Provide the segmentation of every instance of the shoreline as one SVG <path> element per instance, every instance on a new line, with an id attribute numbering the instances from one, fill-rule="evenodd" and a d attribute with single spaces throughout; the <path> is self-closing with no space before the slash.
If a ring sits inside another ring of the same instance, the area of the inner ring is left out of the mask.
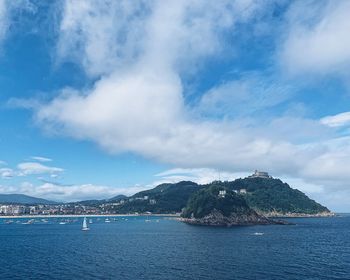
<path id="1" fill-rule="evenodd" d="M 333 217 L 337 216 L 337 214 L 332 212 L 322 212 L 314 214 L 298 213 L 280 213 L 276 212 L 264 213 L 262 212 L 258 214 L 260 214 L 268 218 L 324 218 Z"/>
<path id="2" fill-rule="evenodd" d="M 72 214 L 50 215 L 12 215 L 0 216 L 0 219 L 4 219 L 29 218 L 33 219 L 38 218 L 58 218 L 91 217 L 139 217 L 137 216 L 143 217 L 152 216 L 157 217 L 155 216 L 164 217 L 171 217 L 179 219 L 183 219 L 182 218 L 180 213 L 174 214 L 168 214 L 164 213 L 158 214 L 146 214 L 141 214 Z M 279 213 L 259 213 L 267 218 L 275 219 L 276 218 L 318 218 L 325 217 L 323 218 L 331 217 L 335 217 L 339 214 L 331 212 L 329 213 L 308 214 L 286 213 L 285 214 Z"/>
<path id="3" fill-rule="evenodd" d="M 69 215 L 70 214 L 66 215 L 24 215 L 4 216 L 0 216 L 0 219 L 10 219 L 25 218 L 29 218 L 33 219 L 38 218 L 68 218 L 73 217 L 71 218 L 80 217 L 139 217 L 137 216 L 144 217 L 150 216 L 157 217 L 180 217 L 180 214 L 85 214 L 73 214 Z"/>

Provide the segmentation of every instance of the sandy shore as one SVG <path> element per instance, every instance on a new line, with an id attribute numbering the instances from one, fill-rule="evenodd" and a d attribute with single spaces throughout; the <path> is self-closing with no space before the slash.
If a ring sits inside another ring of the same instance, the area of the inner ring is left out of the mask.
<path id="1" fill-rule="evenodd" d="M 144 217 L 150 216 L 165 217 L 178 217 L 181 215 L 177 214 L 109 214 L 99 215 L 88 214 L 84 215 L 28 215 L 8 216 L 0 216 L 0 219 L 6 219 L 25 218 L 29 218 L 33 219 L 38 218 L 68 218 L 73 217 L 71 218 L 78 217 L 139 217 L 137 216 Z"/>

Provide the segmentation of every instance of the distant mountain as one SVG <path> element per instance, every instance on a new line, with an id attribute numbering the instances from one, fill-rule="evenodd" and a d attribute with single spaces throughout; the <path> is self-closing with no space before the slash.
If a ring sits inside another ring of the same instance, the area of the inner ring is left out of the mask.
<path id="1" fill-rule="evenodd" d="M 142 213 L 146 212 L 159 213 L 177 213 L 182 211 L 186 204 L 190 196 L 202 188 L 201 186 L 193 182 L 189 181 L 182 181 L 182 182 L 171 184 L 173 183 L 163 184 L 159 185 L 153 189 L 142 191 L 128 198 L 128 201 L 122 205 L 118 208 L 118 212 L 121 213 L 139 212 Z"/>
<path id="2" fill-rule="evenodd" d="M 27 204 L 57 204 L 57 202 L 51 201 L 44 199 L 30 196 L 22 194 L 0 194 L 0 203 L 8 203 Z"/>
<path id="3" fill-rule="evenodd" d="M 71 203 L 72 204 L 77 204 L 89 206 L 97 206 L 105 203 L 109 203 L 118 202 L 122 200 L 127 198 L 127 196 L 123 195 L 118 195 L 109 199 L 105 199 L 97 200 L 98 199 L 87 200 L 79 201 Z"/>
<path id="4" fill-rule="evenodd" d="M 86 200 L 73 202 L 67 203 L 66 204 L 78 205 L 93 206 L 97 206 L 106 202 L 108 200 L 101 200 L 93 199 L 91 200 Z"/>

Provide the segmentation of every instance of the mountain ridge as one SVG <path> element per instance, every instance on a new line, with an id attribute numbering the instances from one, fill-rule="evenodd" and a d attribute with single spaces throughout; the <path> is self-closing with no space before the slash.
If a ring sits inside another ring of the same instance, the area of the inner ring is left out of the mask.
<path id="1" fill-rule="evenodd" d="M 8 203 L 19 204 L 58 204 L 58 202 L 41 198 L 31 196 L 23 194 L 0 194 L 0 203 L 5 203 L 10 204 Z"/>
<path id="2" fill-rule="evenodd" d="M 119 207 L 121 213 L 139 212 L 166 213 L 179 213 L 185 208 L 190 197 L 202 189 L 208 188 L 214 185 L 233 191 L 242 197 L 250 207 L 260 215 L 269 216 L 285 216 L 302 215 L 306 216 L 319 215 L 330 215 L 331 211 L 326 207 L 311 199 L 304 193 L 296 189 L 292 188 L 286 183 L 278 179 L 270 177 L 264 178 L 256 178 L 248 177 L 246 178 L 240 178 L 233 181 L 215 181 L 209 184 L 202 185 L 189 181 L 183 181 L 176 183 L 161 184 L 152 189 L 139 192 L 128 198 L 124 204 Z"/>

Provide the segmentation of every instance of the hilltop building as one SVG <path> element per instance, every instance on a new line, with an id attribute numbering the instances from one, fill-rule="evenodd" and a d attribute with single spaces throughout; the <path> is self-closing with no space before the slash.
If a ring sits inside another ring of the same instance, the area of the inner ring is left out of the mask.
<path id="1" fill-rule="evenodd" d="M 222 198 L 224 198 L 226 194 L 226 190 L 220 190 L 218 196 Z"/>
<path id="2" fill-rule="evenodd" d="M 266 172 L 255 170 L 254 174 L 253 174 L 247 177 L 250 178 L 271 178 L 273 177 L 269 175 L 268 172 Z"/>

